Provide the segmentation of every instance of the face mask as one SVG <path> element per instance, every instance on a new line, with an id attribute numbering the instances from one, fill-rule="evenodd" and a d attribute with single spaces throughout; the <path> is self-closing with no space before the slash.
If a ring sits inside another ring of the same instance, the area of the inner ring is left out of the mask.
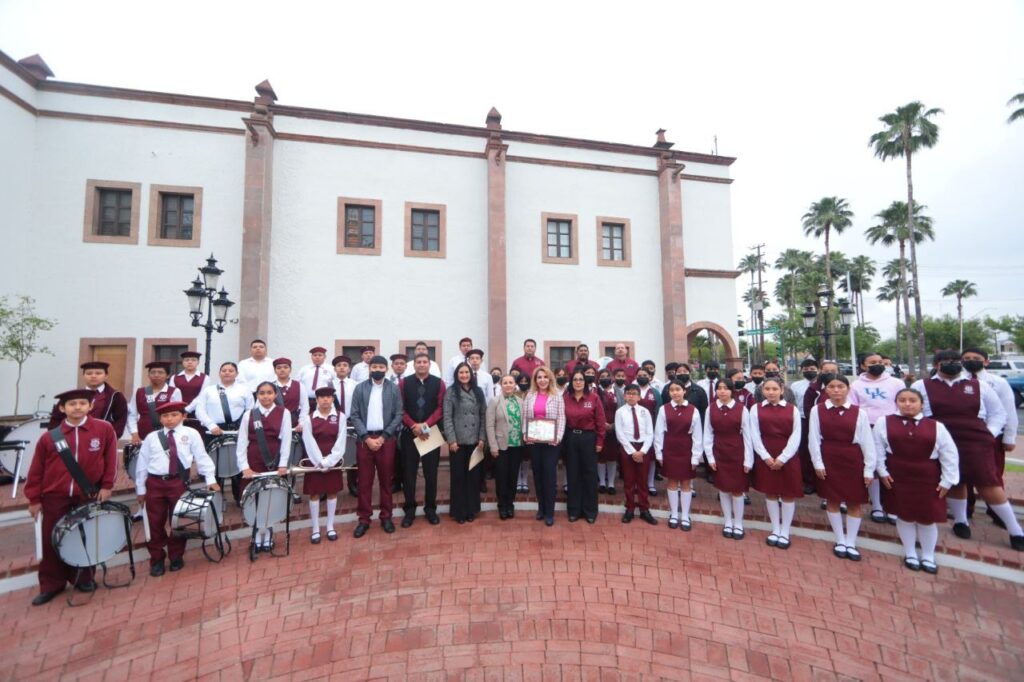
<path id="1" fill-rule="evenodd" d="M 741 380 L 742 381 L 735 381 L 733 385 L 736 390 L 740 390 L 744 388 L 745 386 L 745 382 Z"/>
<path id="2" fill-rule="evenodd" d="M 710 371 L 706 373 L 707 378 L 712 382 L 716 381 L 719 377 L 719 373 L 717 372 Z"/>
<path id="3" fill-rule="evenodd" d="M 781 374 L 777 371 L 769 371 L 765 373 L 766 378 L 778 378 Z"/>
<path id="4" fill-rule="evenodd" d="M 604 388 L 608 388 L 611 384 L 612 383 L 611 379 L 605 378 L 603 378 L 599 380 L 599 385 Z"/>
<path id="5" fill-rule="evenodd" d="M 885 368 L 885 372 L 884 373 L 888 376 L 893 376 L 895 375 L 895 371 L 894 367 L 890 366 L 886 366 Z"/>
<path id="6" fill-rule="evenodd" d="M 965 360 L 962 364 L 967 371 L 972 373 L 976 373 L 984 369 L 984 365 L 983 361 L 979 360 Z"/>
<path id="7" fill-rule="evenodd" d="M 867 371 L 871 376 L 878 377 L 885 373 L 885 365 L 870 365 L 867 367 Z"/>
<path id="8" fill-rule="evenodd" d="M 650 379 L 646 377 L 638 377 L 636 381 L 638 385 L 642 386 L 646 386 L 650 383 Z"/>
<path id="9" fill-rule="evenodd" d="M 494 384 L 496 384 L 500 382 L 501 378 L 502 378 L 500 374 L 492 374 L 492 380 Z"/>
<path id="10" fill-rule="evenodd" d="M 820 375 L 820 379 L 823 386 L 825 386 L 833 380 L 836 376 L 836 374 L 832 372 L 825 372 Z"/>
<path id="11" fill-rule="evenodd" d="M 588 375 L 584 375 L 584 381 L 586 386 L 590 386 L 594 383 L 595 377 Z"/>
<path id="12" fill-rule="evenodd" d="M 676 374 L 675 380 L 685 385 L 689 383 L 690 379 L 690 374 Z"/>
<path id="13" fill-rule="evenodd" d="M 813 381 L 818 376 L 818 372 L 814 371 L 806 371 L 802 373 L 804 378 L 809 381 Z"/>
<path id="14" fill-rule="evenodd" d="M 756 385 L 754 386 L 758 385 L 764 381 L 764 377 L 758 377 L 754 376 L 756 377 L 751 377 L 751 381 Z"/>
<path id="15" fill-rule="evenodd" d="M 568 382 L 568 378 L 566 377 L 557 377 L 556 380 L 557 385 L 562 386 L 566 385 Z"/>
<path id="16" fill-rule="evenodd" d="M 530 384 L 527 380 L 526 382 L 522 382 L 518 383 L 519 390 L 523 391 L 527 391 L 530 386 Z"/>
<path id="17" fill-rule="evenodd" d="M 948 361 L 940 363 L 939 368 L 940 372 L 949 376 L 956 376 L 962 372 L 963 366 L 960 361 Z"/>
<path id="18" fill-rule="evenodd" d="M 615 379 L 615 384 L 620 387 L 621 387 L 625 385 L 625 379 Z"/>
<path id="19" fill-rule="evenodd" d="M 375 381 L 379 381 L 385 378 L 386 372 L 384 371 L 371 371 L 370 374 L 371 379 Z"/>

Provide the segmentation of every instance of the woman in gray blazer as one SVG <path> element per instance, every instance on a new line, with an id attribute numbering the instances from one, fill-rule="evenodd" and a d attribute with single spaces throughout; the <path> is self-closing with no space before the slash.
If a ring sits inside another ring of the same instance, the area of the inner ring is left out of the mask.
<path id="1" fill-rule="evenodd" d="M 499 515 L 501 521 L 514 517 L 514 500 L 517 490 L 517 482 L 521 459 L 523 441 L 522 428 L 523 400 L 517 393 L 516 377 L 507 374 L 501 379 L 499 395 L 487 406 L 486 419 L 486 434 L 491 453 L 495 458 L 495 473 Z"/>
<path id="2" fill-rule="evenodd" d="M 444 433 L 449 445 L 451 493 L 450 514 L 459 524 L 473 521 L 480 510 L 480 475 L 482 466 L 469 470 L 470 457 L 474 450 L 482 447 L 486 439 L 485 419 L 486 415 L 486 400 L 482 390 L 476 384 L 476 374 L 464 361 L 455 368 L 455 380 L 451 388 L 445 393 L 443 413 Z"/>

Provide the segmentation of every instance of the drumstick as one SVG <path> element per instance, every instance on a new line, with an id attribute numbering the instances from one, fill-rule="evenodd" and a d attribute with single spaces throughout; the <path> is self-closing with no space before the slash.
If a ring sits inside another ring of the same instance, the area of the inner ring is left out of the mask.
<path id="1" fill-rule="evenodd" d="M 148 514 L 144 503 L 140 508 L 142 514 L 142 518 L 144 531 L 144 536 L 147 543 L 151 540 L 150 526 L 148 518 Z"/>
<path id="2" fill-rule="evenodd" d="M 43 553 L 42 534 L 42 515 L 41 512 L 36 515 L 34 526 L 36 557 L 37 561 L 41 561 Z"/>

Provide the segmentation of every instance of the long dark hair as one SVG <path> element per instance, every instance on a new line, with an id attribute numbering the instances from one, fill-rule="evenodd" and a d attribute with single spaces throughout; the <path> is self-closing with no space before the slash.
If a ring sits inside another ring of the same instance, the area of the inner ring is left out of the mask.
<path id="1" fill-rule="evenodd" d="M 474 394 L 478 401 L 484 401 L 485 397 L 481 388 L 478 386 L 476 372 L 471 368 L 467 362 L 463 361 L 456 366 L 453 376 L 453 388 L 457 388 L 461 389 L 462 385 L 459 380 L 458 375 L 463 366 L 468 370 L 470 377 L 468 384 L 468 391 Z"/>

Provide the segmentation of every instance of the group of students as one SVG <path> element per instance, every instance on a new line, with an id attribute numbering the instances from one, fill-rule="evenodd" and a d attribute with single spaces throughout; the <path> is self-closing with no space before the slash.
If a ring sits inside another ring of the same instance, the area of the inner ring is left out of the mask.
<path id="1" fill-rule="evenodd" d="M 999 379 L 984 370 L 988 357 L 981 349 L 936 352 L 934 375 L 907 388 L 877 353 L 866 354 L 853 386 L 833 362 L 803 361 L 803 379 L 787 387 L 775 362 L 752 367 L 748 381 L 742 371 L 708 363 L 702 381 L 691 381 L 688 363 L 668 363 L 664 385 L 656 380 L 654 362 L 635 363 L 622 343 L 602 369 L 581 343 L 574 359 L 554 372 L 536 354 L 536 342 L 529 338 L 508 372 L 483 366 L 484 353 L 465 337 L 443 372 L 420 341 L 411 360 L 402 353 L 385 358 L 368 345 L 357 364 L 343 354 L 326 363 L 326 348 L 310 348 L 311 361 L 293 377 L 289 358 L 269 359 L 263 340 L 252 341 L 250 359 L 221 364 L 216 379 L 198 372 L 199 352 L 182 353 L 182 371 L 171 376 L 169 362 L 147 363 L 149 385 L 137 389 L 130 402 L 106 382 L 106 363 L 83 363 L 84 388 L 60 394 L 51 424 L 96 488 L 88 492 L 69 471 L 52 431 L 40 438 L 25 488 L 33 516 L 42 513 L 45 534 L 63 514 L 94 496 L 108 500 L 116 471 L 116 438 L 125 431 L 140 448 L 135 484 L 152 530 L 149 544 L 151 576 L 182 568 L 185 543 L 165 530 L 176 500 L 184 493 L 192 463 L 211 491 L 224 486 L 204 445 L 226 432 L 237 431 L 238 475 L 230 482 L 235 501 L 257 473 L 287 475 L 293 438 L 302 442 L 310 470 L 303 475 L 302 492 L 309 504 L 312 544 L 321 542 L 320 503 L 326 502 L 325 536 L 334 542 L 337 499 L 347 480 L 337 467 L 353 439 L 357 468 L 347 471 L 348 487 L 358 497 L 356 539 L 370 530 L 373 484 L 378 483 L 380 525 L 386 533 L 395 532 L 393 492 L 403 491 L 403 528 L 416 522 L 418 471 L 424 478 L 423 516 L 437 525 L 437 481 L 441 446 L 422 454 L 416 444 L 440 428 L 450 457 L 450 517 L 461 525 L 477 518 L 484 469 L 492 466 L 501 521 L 515 517 L 514 500 L 527 484 L 526 468 L 531 467 L 538 504 L 536 519 L 553 526 L 559 460 L 565 462 L 568 521 L 596 522 L 599 493 L 614 494 L 619 466 L 624 484 L 624 524 L 636 518 L 657 526 L 649 507 L 656 477 L 667 479 L 670 529 L 692 530 L 693 481 L 703 464 L 719 494 L 725 538 L 744 539 L 744 510 L 750 486 L 764 494 L 771 526 L 766 544 L 787 550 L 797 498 L 817 491 L 835 535 L 834 555 L 858 562 L 857 539 L 863 506 L 870 502 L 874 521 L 893 519 L 904 547 L 906 568 L 934 573 L 938 526 L 951 511 L 956 536 L 970 537 L 968 494 L 978 491 L 994 520 L 1009 531 L 1011 547 L 1024 551 L 1024 535 L 1002 488 L 1003 459 L 1016 440 L 1016 412 Z M 73 581 L 80 591 L 96 589 L 89 571 L 71 573 L 47 542 L 39 572 L 41 592 L 32 603 L 46 603 Z M 257 529 L 255 551 L 272 550 L 271 529 Z M 544 420 L 551 427 L 544 439 L 530 423 Z"/>

